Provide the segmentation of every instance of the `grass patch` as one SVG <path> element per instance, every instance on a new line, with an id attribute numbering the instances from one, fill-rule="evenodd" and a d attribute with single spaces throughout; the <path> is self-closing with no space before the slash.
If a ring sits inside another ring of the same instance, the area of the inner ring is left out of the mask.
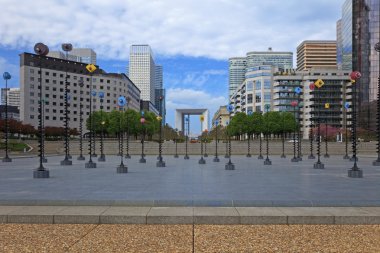
<path id="1" fill-rule="evenodd" d="M 8 145 L 8 150 L 13 151 L 23 151 L 25 147 L 27 151 L 29 148 L 30 147 L 26 144 L 21 142 L 22 143 L 18 142 L 9 142 Z M 3 142 L 0 143 L 0 148 L 1 150 L 5 150 L 5 143 Z"/>

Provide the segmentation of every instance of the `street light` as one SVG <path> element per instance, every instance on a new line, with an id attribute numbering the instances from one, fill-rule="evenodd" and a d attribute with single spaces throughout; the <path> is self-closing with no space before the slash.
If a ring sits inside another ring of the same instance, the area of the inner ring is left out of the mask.
<path id="1" fill-rule="evenodd" d="M 362 178 L 363 176 L 363 171 L 358 168 L 357 163 L 357 155 L 356 157 L 357 149 L 357 145 L 356 118 L 356 86 L 358 85 L 355 85 L 356 81 L 360 79 L 361 75 L 361 73 L 357 71 L 353 71 L 350 75 L 352 85 L 353 89 L 352 94 L 353 94 L 352 105 L 352 125 L 351 129 L 352 133 L 352 147 L 353 155 L 351 159 L 355 162 L 354 163 L 353 167 L 349 170 L 348 171 L 348 177 L 355 178 Z"/>
<path id="2" fill-rule="evenodd" d="M 324 157 L 327 158 L 329 158 L 330 157 L 328 153 L 328 135 L 327 137 L 328 133 L 327 118 L 327 117 L 326 115 L 325 126 L 325 153 Z M 329 103 L 325 103 L 325 109 L 329 109 L 330 108 L 330 104 Z"/>
<path id="3" fill-rule="evenodd" d="M 97 69 L 95 65 L 91 64 L 87 64 L 86 68 L 90 73 L 90 84 L 89 89 L 90 105 L 90 109 L 89 113 L 90 119 L 90 126 L 89 139 L 90 137 L 89 144 L 89 161 L 85 164 L 85 168 L 96 168 L 96 162 L 95 164 L 92 160 L 92 144 L 93 130 L 93 126 L 92 121 L 93 123 L 92 117 L 93 119 L 92 112 L 92 95 L 93 97 L 92 90 L 92 73 Z"/>
<path id="4" fill-rule="evenodd" d="M 378 86 L 377 97 L 377 143 L 377 153 L 378 157 L 373 163 L 374 166 L 380 166 L 380 42 L 377 42 L 375 46 L 375 52 L 376 50 L 379 54 L 379 62 L 378 60 L 379 68 Z"/>
<path id="5" fill-rule="evenodd" d="M 119 166 L 117 168 L 117 173 L 126 173 L 128 172 L 128 168 L 123 162 L 123 140 L 122 121 L 122 115 L 124 110 L 124 106 L 128 105 L 127 104 L 127 101 L 125 97 L 123 96 L 119 96 L 118 100 L 119 110 L 120 110 L 119 125 L 119 148 L 120 157 L 121 161 Z"/>
<path id="6" fill-rule="evenodd" d="M 84 83 L 82 78 L 81 78 L 78 83 L 80 88 L 80 94 L 79 101 L 80 99 L 79 110 L 79 119 L 80 137 L 80 142 L 79 144 L 80 154 L 77 159 L 78 160 L 85 160 L 85 158 L 83 155 L 83 109 L 82 98 L 83 100 L 82 93 L 82 88 L 84 87 Z"/>
<path id="7" fill-rule="evenodd" d="M 42 98 L 43 98 L 42 93 L 42 61 L 41 57 L 46 56 L 49 52 L 49 48 L 45 45 L 42 43 L 38 43 L 34 45 L 34 50 L 37 55 L 39 55 L 40 70 L 39 71 L 39 110 L 38 108 L 39 114 L 39 163 L 40 161 L 39 167 L 35 170 L 33 172 L 33 177 L 36 178 L 49 178 L 49 170 L 43 167 L 44 149 L 44 141 L 43 134 L 44 136 L 43 123 Z"/>
<path id="8" fill-rule="evenodd" d="M 315 159 L 315 157 L 313 153 L 313 140 L 314 136 L 313 131 L 313 126 L 314 128 L 313 122 L 315 122 L 315 113 L 310 119 L 310 129 L 309 133 L 310 149 L 310 156 L 309 154 L 308 159 Z M 312 92 L 315 88 L 315 87 L 314 83 L 310 83 L 309 87 Z"/>
<path id="9" fill-rule="evenodd" d="M 176 127 L 175 132 L 176 130 L 175 143 L 175 153 L 174 158 L 178 158 L 179 157 L 178 154 L 177 150 L 178 136 L 178 130 Z"/>
<path id="10" fill-rule="evenodd" d="M 103 116 L 103 106 L 104 92 L 100 91 L 99 93 L 98 91 L 98 95 L 100 99 L 100 104 L 101 122 L 101 128 L 100 145 L 100 151 L 101 153 L 99 158 L 98 159 L 99 162 L 105 162 L 106 160 L 106 159 L 105 155 L 103 151 L 104 151 L 104 146 L 103 148 L 104 142 L 103 143 L 104 137 L 104 128 L 105 122 Z"/>
<path id="11" fill-rule="evenodd" d="M 204 131 L 206 138 L 204 145 L 204 150 L 205 148 L 204 153 L 204 157 L 208 157 L 207 151 L 207 147 L 208 135 L 208 131 L 206 128 Z"/>
<path id="12" fill-rule="evenodd" d="M 347 115 L 347 111 L 350 105 L 349 106 L 349 102 L 345 102 L 344 106 L 345 114 L 345 154 L 343 158 L 344 159 L 350 159 L 349 155 L 348 154 L 348 132 Z"/>
<path id="13" fill-rule="evenodd" d="M 231 139 L 229 133 L 228 136 L 228 156 L 229 160 L 227 164 L 225 165 L 225 169 L 228 170 L 234 170 L 235 168 L 234 164 L 231 161 Z M 228 105 L 227 106 L 227 110 L 229 113 L 229 122 L 231 122 L 231 114 L 233 111 L 234 107 L 230 104 Z M 228 132 L 227 130 L 226 128 L 226 132 Z"/>
<path id="14" fill-rule="evenodd" d="M 285 151 L 285 132 L 284 127 L 285 129 L 284 122 L 284 118 L 285 116 L 283 111 L 281 114 L 281 124 L 282 128 L 281 132 L 282 144 L 282 151 L 281 158 L 286 158 Z"/>
<path id="15" fill-rule="evenodd" d="M 250 146 L 250 139 L 251 135 L 248 130 L 248 140 L 247 153 L 246 157 L 251 157 Z M 253 113 L 252 111 L 248 111 L 248 116 L 251 117 L 252 117 Z"/>
<path id="16" fill-rule="evenodd" d="M 296 106 L 298 106 L 298 102 L 294 100 L 294 101 L 291 102 L 291 106 L 293 107 L 293 112 L 295 124 L 295 126 L 293 134 L 293 159 L 292 157 L 291 162 L 298 162 L 298 159 L 296 155 L 296 137 L 297 125 L 296 110 Z"/>
<path id="17" fill-rule="evenodd" d="M 214 162 L 218 162 L 220 161 L 218 157 L 218 125 L 219 121 L 217 120 L 215 120 L 215 136 L 216 134 L 215 141 L 215 156 L 213 160 Z"/>
<path id="18" fill-rule="evenodd" d="M 320 157 L 321 135 L 320 131 L 321 131 L 320 127 L 321 115 L 321 108 L 320 110 L 321 100 L 320 89 L 324 84 L 324 82 L 320 79 L 319 79 L 313 84 L 318 88 L 318 92 L 314 92 L 315 96 L 317 94 L 319 95 L 314 97 L 316 97 L 316 99 L 314 99 L 315 103 L 314 110 L 318 107 L 318 118 L 316 118 L 317 122 L 317 158 L 318 158 L 316 163 L 314 163 L 314 169 L 324 169 L 324 164 L 320 161 Z M 313 114 L 316 115 L 316 113 Z"/>
<path id="19" fill-rule="evenodd" d="M 184 159 L 187 160 L 189 159 L 188 152 L 188 140 L 190 124 L 190 118 L 188 114 L 186 118 L 185 116 L 185 128 L 188 128 L 186 129 L 185 130 L 185 136 L 186 134 L 185 143 L 185 154 Z"/>
<path id="20" fill-rule="evenodd" d="M 203 129 L 202 124 L 203 126 L 204 116 L 202 115 L 200 116 L 201 128 L 201 133 L 200 137 L 201 147 L 201 157 L 198 163 L 201 164 L 205 164 L 206 162 L 203 157 L 203 137 L 202 139 L 203 135 Z"/>
<path id="21" fill-rule="evenodd" d="M 8 94 L 7 81 L 11 79 L 11 75 L 7 72 L 3 72 L 3 77 L 6 83 L 5 87 L 5 157 L 1 160 L 4 162 L 12 162 L 12 160 L 8 155 L 8 137 L 9 133 L 8 120 Z"/>
<path id="22" fill-rule="evenodd" d="M 130 131 L 129 133 L 130 129 L 130 124 L 128 123 L 129 121 L 129 115 L 128 110 L 130 109 L 127 109 L 126 114 L 126 122 L 127 120 L 126 129 L 126 153 L 125 157 L 126 159 L 130 159 L 131 157 L 129 153 L 129 145 Z M 127 97 L 126 100 L 127 100 L 127 104 L 129 105 L 130 99 L 130 97 Z"/>
<path id="23" fill-rule="evenodd" d="M 264 165 L 270 165 L 272 164 L 270 159 L 269 158 L 269 134 L 268 131 L 265 135 L 266 141 L 266 159 L 264 161 Z M 265 109 L 266 113 L 268 113 L 270 109 L 270 105 L 269 104 L 265 104 Z"/>
<path id="24" fill-rule="evenodd" d="M 301 150 L 301 117 L 301 108 L 303 105 L 300 98 L 302 90 L 302 88 L 301 87 L 297 87 L 296 86 L 295 91 L 297 95 L 297 100 L 298 104 L 297 109 L 297 120 L 298 124 L 297 141 L 297 157 L 298 161 L 302 161 Z"/>
<path id="25" fill-rule="evenodd" d="M 146 159 L 143 157 L 145 157 L 144 150 L 144 144 L 145 130 L 144 123 L 145 125 L 144 111 L 141 111 L 141 115 L 140 122 L 142 126 L 141 137 L 141 157 L 139 161 L 141 163 L 146 163 Z"/>
<path id="26" fill-rule="evenodd" d="M 161 95 L 159 98 L 159 116 L 157 118 L 159 122 L 160 126 L 159 131 L 159 155 L 158 160 L 156 164 L 156 167 L 165 167 L 165 162 L 163 161 L 162 154 L 162 101 L 164 97 Z"/>

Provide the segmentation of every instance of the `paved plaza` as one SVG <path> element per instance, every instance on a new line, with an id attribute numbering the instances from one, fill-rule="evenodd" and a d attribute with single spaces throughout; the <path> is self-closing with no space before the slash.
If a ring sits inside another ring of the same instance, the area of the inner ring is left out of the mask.
<path id="1" fill-rule="evenodd" d="M 116 168 L 120 161 L 120 156 L 108 156 L 105 163 L 97 162 L 97 169 L 86 169 L 83 161 L 73 160 L 73 166 L 59 166 L 63 156 L 54 156 L 48 157 L 48 163 L 43 165 L 50 170 L 50 179 L 33 179 L 33 170 L 38 167 L 38 158 L 15 158 L 12 163 L 0 163 L 0 205 L 115 205 L 138 206 L 260 206 L 380 206 L 380 167 L 371 166 L 374 158 L 360 157 L 359 167 L 364 170 L 364 178 L 347 178 L 347 171 L 353 163 L 344 159 L 340 156 L 333 156 L 327 159 L 321 159 L 326 166 L 323 170 L 313 169 L 314 160 L 309 160 L 304 155 L 304 161 L 296 163 L 290 162 L 290 155 L 285 159 L 275 156 L 271 157 L 272 165 L 263 165 L 263 160 L 259 160 L 255 157 L 233 156 L 232 161 L 237 168 L 232 171 L 225 170 L 224 165 L 228 160 L 221 156 L 219 164 L 212 161 L 213 156 L 207 157 L 205 165 L 198 165 L 199 156 L 190 156 L 190 160 L 184 160 L 182 156 L 176 159 L 171 156 L 163 156 L 167 166 L 163 168 L 156 168 L 156 156 L 146 156 L 147 164 L 139 164 L 139 156 L 135 155 L 130 159 L 123 159 L 128 166 L 129 172 L 125 174 L 116 174 Z"/>

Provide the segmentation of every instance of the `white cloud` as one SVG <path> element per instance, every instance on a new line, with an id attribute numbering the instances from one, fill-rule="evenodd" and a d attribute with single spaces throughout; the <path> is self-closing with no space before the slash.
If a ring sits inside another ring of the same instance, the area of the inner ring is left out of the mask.
<path id="1" fill-rule="evenodd" d="M 40 0 L 28 1 L 0 0 L 2 11 L 0 25 L 0 45 L 12 47 L 33 47 L 34 43 L 41 41 L 48 45 L 53 49 L 58 49 L 61 42 L 71 42 L 77 47 L 93 47 L 100 57 L 105 58 L 127 60 L 129 52 L 129 45 L 136 43 L 149 43 L 156 54 L 172 56 L 172 55 L 203 56 L 218 59 L 225 59 L 232 56 L 244 55 L 247 51 L 258 50 L 266 50 L 269 46 L 276 50 L 294 51 L 299 42 L 307 38 L 320 39 L 335 39 L 335 22 L 340 17 L 341 7 L 343 0 L 289 0 L 285 1 L 271 0 L 262 1 L 254 0 L 185 0 L 181 1 L 171 0 L 151 1 L 129 0 L 90 0 L 86 1 L 64 0 L 54 0 L 46 1 Z"/>

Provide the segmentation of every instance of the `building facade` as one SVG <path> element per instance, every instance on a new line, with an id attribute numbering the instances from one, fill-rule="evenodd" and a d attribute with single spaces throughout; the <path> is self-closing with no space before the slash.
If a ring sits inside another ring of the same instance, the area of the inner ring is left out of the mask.
<path id="1" fill-rule="evenodd" d="M 212 130 L 216 125 L 215 123 L 217 119 L 218 121 L 218 125 L 223 126 L 227 126 L 227 124 L 229 121 L 229 113 L 227 110 L 227 106 L 220 106 L 218 110 L 214 113 L 214 115 L 212 119 Z"/>
<path id="2" fill-rule="evenodd" d="M 297 48 L 297 70 L 300 71 L 309 69 L 313 67 L 316 68 L 328 68 L 337 69 L 337 41 L 319 40 L 308 40 L 302 42 Z"/>
<path id="3" fill-rule="evenodd" d="M 97 63 L 97 57 L 96 53 L 93 49 L 87 48 L 73 48 L 68 54 L 68 60 L 73 61 L 96 65 Z M 64 52 L 60 51 L 50 51 L 48 55 L 46 56 L 61 59 L 66 59 L 66 55 Z"/>
<path id="4" fill-rule="evenodd" d="M 236 90 L 238 86 L 242 84 L 245 79 L 246 67 L 247 62 L 246 57 L 235 57 L 229 59 L 229 95 L 228 93 L 229 99 Z"/>
<path id="5" fill-rule="evenodd" d="M 141 91 L 141 99 L 145 101 L 149 101 L 153 104 L 155 104 L 155 88 L 156 82 L 155 76 L 156 68 L 154 60 L 152 51 L 149 45 L 132 45 L 130 48 L 129 71 L 129 77 L 133 82 Z"/>
<path id="6" fill-rule="evenodd" d="M 6 97 L 7 99 L 7 104 L 10 106 L 15 106 L 18 110 L 20 107 L 20 88 L 7 88 L 9 89 L 2 88 L 1 91 L 1 104 L 4 105 L 6 104 Z"/>
<path id="7" fill-rule="evenodd" d="M 83 115 L 84 123 L 89 116 L 90 104 L 90 99 L 92 99 L 92 110 L 96 111 L 101 109 L 101 104 L 98 95 L 90 98 L 91 91 L 99 92 L 103 91 L 105 95 L 102 106 L 104 111 L 109 112 L 113 110 L 118 110 L 117 98 L 124 95 L 129 101 L 128 107 L 138 111 L 140 110 L 140 91 L 126 75 L 122 74 L 107 73 L 99 68 L 91 76 L 86 69 L 87 64 L 49 57 L 43 57 L 33 54 L 23 52 L 20 56 L 20 120 L 37 128 L 38 124 L 39 90 L 40 80 L 40 66 L 42 69 L 42 96 L 45 102 L 44 107 L 44 118 L 45 126 L 63 127 L 64 117 L 64 91 L 66 71 L 68 75 L 67 77 L 70 97 L 69 104 L 69 124 L 70 128 L 79 128 L 79 119 L 80 101 L 82 101 Z M 83 89 L 78 85 L 81 79 L 84 83 Z M 92 87 L 90 87 L 90 78 L 92 78 Z"/>

